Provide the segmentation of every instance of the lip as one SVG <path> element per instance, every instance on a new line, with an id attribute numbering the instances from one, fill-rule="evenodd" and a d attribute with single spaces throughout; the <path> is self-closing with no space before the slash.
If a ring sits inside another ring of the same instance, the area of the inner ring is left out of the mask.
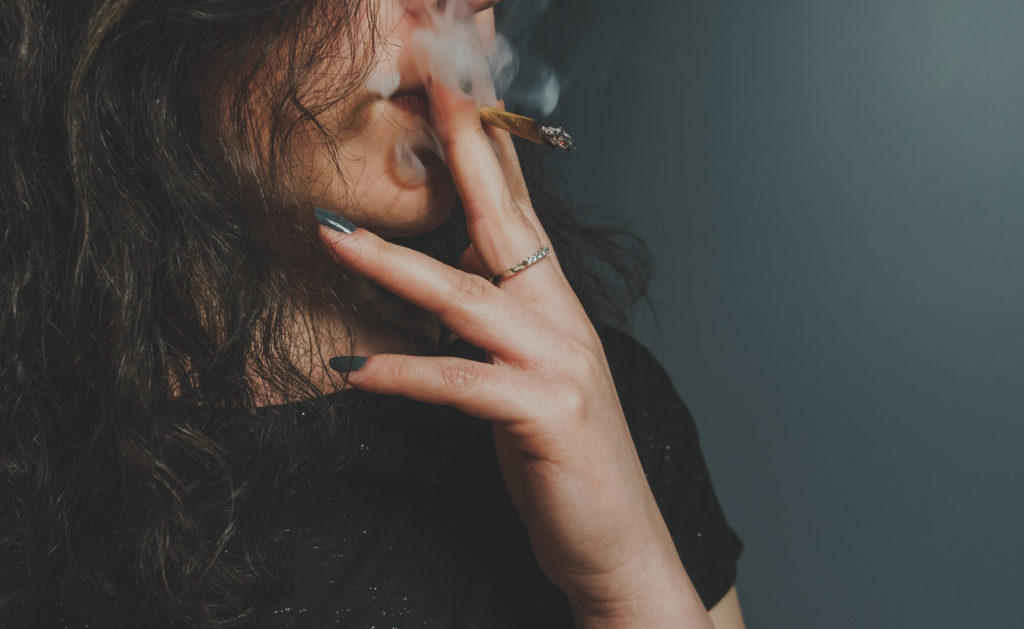
<path id="1" fill-rule="evenodd" d="M 402 110 L 412 115 L 418 116 L 429 120 L 429 101 L 424 89 L 409 89 L 398 91 L 389 98 L 389 102 L 397 108 Z"/>

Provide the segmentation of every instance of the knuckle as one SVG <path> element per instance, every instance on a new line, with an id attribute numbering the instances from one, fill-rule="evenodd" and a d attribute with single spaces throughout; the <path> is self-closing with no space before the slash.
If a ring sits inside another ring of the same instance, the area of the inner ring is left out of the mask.
<path id="1" fill-rule="evenodd" d="M 447 135 L 446 147 L 454 147 L 458 145 L 489 140 L 482 126 L 475 124 L 458 125 L 451 125 L 450 131 Z"/>
<path id="2" fill-rule="evenodd" d="M 396 385 L 403 381 L 404 370 L 401 361 L 393 360 L 385 360 L 383 365 L 374 372 L 373 375 L 385 381 L 391 385 Z"/>
<path id="3" fill-rule="evenodd" d="M 441 376 L 443 384 L 449 388 L 460 389 L 470 388 L 479 378 L 479 374 L 476 368 L 461 362 L 456 363 L 446 363 L 441 366 Z"/>
<path id="4" fill-rule="evenodd" d="M 480 276 L 469 273 L 461 273 L 455 282 L 453 291 L 454 293 L 453 297 L 458 302 L 474 302 L 482 300 L 494 287 L 489 281 Z"/>
<path id="5" fill-rule="evenodd" d="M 507 220 L 515 222 L 518 229 L 524 232 L 530 231 L 534 231 L 534 226 L 529 217 L 527 211 L 532 212 L 533 210 L 523 204 L 510 198 L 508 204 L 504 206 L 504 214 Z"/>
<path id="6" fill-rule="evenodd" d="M 559 414 L 564 419 L 579 419 L 586 415 L 586 401 L 587 397 L 584 389 L 574 382 L 565 384 L 561 387 L 557 395 Z"/>

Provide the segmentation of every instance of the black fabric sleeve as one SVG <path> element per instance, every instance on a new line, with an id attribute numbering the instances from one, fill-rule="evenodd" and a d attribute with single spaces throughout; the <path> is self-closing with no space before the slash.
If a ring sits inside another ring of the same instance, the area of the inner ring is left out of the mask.
<path id="1" fill-rule="evenodd" d="M 700 446 L 696 425 L 688 409 L 677 393 L 667 373 L 651 352 L 627 334 L 608 326 L 597 326 L 632 436 L 653 493 L 672 536 L 684 566 L 706 608 L 711 609 L 729 590 L 736 581 L 736 564 L 743 547 L 741 540 L 729 526 L 714 492 Z"/>

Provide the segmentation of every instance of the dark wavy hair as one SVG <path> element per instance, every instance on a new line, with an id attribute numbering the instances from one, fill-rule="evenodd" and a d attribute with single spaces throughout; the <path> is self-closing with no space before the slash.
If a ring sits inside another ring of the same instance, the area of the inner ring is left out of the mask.
<path id="1" fill-rule="evenodd" d="M 275 509 L 302 478 L 344 466 L 354 441 L 346 409 L 327 407 L 298 419 L 283 406 L 257 411 L 267 390 L 284 400 L 315 399 L 325 394 L 291 353 L 296 344 L 317 348 L 316 325 L 296 336 L 291 316 L 301 307 L 352 324 L 349 278 L 323 251 L 300 192 L 286 174 L 290 141 L 310 130 L 332 145 L 317 117 L 361 84 L 376 45 L 372 11 L 356 0 L 7 0 L 0 15 L 0 278 L 0 366 L 0 624 L 49 626 L 53 608 L 108 626 L 158 626 L 157 618 L 200 628 L 238 624 L 289 582 L 273 526 Z M 543 168 L 522 148 L 535 205 L 575 289 L 593 318 L 619 323 L 646 288 L 649 266 L 642 245 L 623 230 L 580 224 L 538 174 Z M 401 241 L 452 263 L 467 244 L 463 214 L 458 210 L 435 232 Z M 334 94 L 317 93 L 308 87 L 322 61 L 340 55 L 353 63 Z M 398 301 L 379 305 L 382 319 L 426 322 L 425 312 L 409 319 Z M 427 352 L 439 345 L 426 325 L 405 328 Z M 212 98 L 229 112 L 214 126 L 204 113 Z"/>

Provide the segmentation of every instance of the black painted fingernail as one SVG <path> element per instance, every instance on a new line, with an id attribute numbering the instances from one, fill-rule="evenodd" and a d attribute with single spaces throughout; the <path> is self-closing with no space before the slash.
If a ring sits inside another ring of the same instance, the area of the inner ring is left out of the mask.
<path id="1" fill-rule="evenodd" d="M 330 359 L 329 364 L 331 368 L 339 372 L 347 372 L 356 371 L 363 367 L 367 362 L 367 358 L 359 356 L 338 356 Z"/>
<path id="2" fill-rule="evenodd" d="M 317 221 L 331 229 L 344 233 L 353 233 L 357 228 L 354 224 L 342 217 L 332 212 L 316 206 L 315 213 Z"/>

